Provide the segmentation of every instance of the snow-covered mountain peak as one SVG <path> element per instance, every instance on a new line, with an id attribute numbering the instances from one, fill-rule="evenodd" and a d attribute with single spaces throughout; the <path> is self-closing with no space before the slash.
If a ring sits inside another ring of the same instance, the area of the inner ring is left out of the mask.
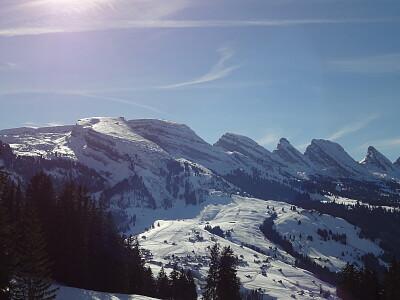
<path id="1" fill-rule="evenodd" d="M 309 168 L 311 167 L 311 163 L 305 158 L 303 154 L 290 144 L 290 142 L 285 138 L 281 138 L 276 148 L 273 152 L 273 155 L 278 157 L 287 164 L 292 167 L 296 167 L 297 171 L 304 168 Z"/>
<path id="2" fill-rule="evenodd" d="M 369 146 L 367 152 L 366 157 L 360 161 L 360 164 L 363 165 L 369 169 L 369 170 L 374 171 L 382 172 L 383 171 L 387 173 L 391 173 L 395 171 L 394 165 L 391 162 L 391 161 L 382 154 L 375 148 L 373 146 Z"/>
<path id="3" fill-rule="evenodd" d="M 334 142 L 328 140 L 318 139 L 313 139 L 311 143 L 307 148 L 304 155 L 306 157 L 321 170 L 323 174 L 331 177 L 344 176 L 352 176 L 356 175 L 361 176 L 367 175 L 363 167 L 356 162 L 343 148 L 342 146 Z"/>
<path id="4" fill-rule="evenodd" d="M 271 152 L 266 149 L 250 138 L 242 135 L 231 133 L 226 133 L 213 145 L 227 151 L 234 152 L 238 152 L 255 159 L 261 159 L 263 160 L 271 156 Z"/>
<path id="5" fill-rule="evenodd" d="M 91 129 L 99 133 L 114 137 L 137 141 L 143 141 L 144 139 L 139 135 L 133 132 L 126 121 L 123 117 L 116 117 L 118 118 L 110 117 L 94 117 L 88 118 L 78 120 L 74 129 L 76 130 L 80 127 L 86 129 Z"/>
<path id="6" fill-rule="evenodd" d="M 187 125 L 171 121 L 166 120 L 154 119 L 140 119 L 134 120 L 127 121 L 132 130 L 138 134 L 151 140 L 157 141 L 161 143 L 160 146 L 164 146 L 168 148 L 165 142 L 166 142 L 165 138 L 178 138 L 182 140 L 193 143 L 207 143 L 202 139 L 191 129 Z"/>
<path id="7" fill-rule="evenodd" d="M 186 125 L 170 121 L 154 119 L 141 119 L 128 121 L 128 123 L 132 131 L 153 142 L 158 145 L 175 158 L 183 158 L 195 162 L 200 163 L 211 168 L 210 162 L 216 161 L 220 161 L 222 156 L 226 155 L 222 152 L 203 140 L 191 129 Z"/>

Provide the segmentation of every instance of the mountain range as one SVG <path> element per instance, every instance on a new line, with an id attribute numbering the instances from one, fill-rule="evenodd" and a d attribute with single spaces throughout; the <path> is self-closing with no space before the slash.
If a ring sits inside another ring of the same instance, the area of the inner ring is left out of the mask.
<path id="1" fill-rule="evenodd" d="M 194 272 L 200 292 L 206 275 L 207 249 L 215 242 L 231 247 L 240 256 L 238 274 L 246 290 L 267 286 L 274 287 L 264 292 L 273 297 L 285 299 L 311 297 L 323 288 L 333 293 L 334 287 L 316 279 L 315 274 L 296 267 L 296 256 L 304 256 L 309 268 L 315 264 L 331 272 L 336 272 L 348 262 L 363 266 L 371 254 L 377 266 L 388 266 L 383 259 L 385 250 L 375 235 L 366 240 L 364 228 L 356 226 L 352 220 L 336 218 L 336 210 L 326 214 L 307 207 L 299 208 L 298 203 L 326 203 L 356 205 L 358 210 L 365 208 L 367 218 L 371 208 L 388 207 L 387 215 L 397 211 L 400 191 L 400 157 L 394 164 L 372 146 L 368 148 L 365 158 L 357 162 L 338 144 L 327 140 L 313 139 L 303 155 L 283 137 L 272 152 L 248 137 L 227 132 L 213 145 L 206 142 L 186 125 L 164 120 L 144 119 L 127 121 L 123 118 L 93 117 L 79 120 L 73 125 L 36 128 L 21 128 L 0 130 L 0 162 L 14 181 L 25 187 L 34 173 L 42 171 L 52 176 L 56 190 L 60 191 L 65 183 L 70 180 L 86 185 L 96 199 L 102 198 L 114 216 L 121 233 L 128 235 L 135 234 L 144 248 L 146 261 L 155 272 L 163 265 L 169 273 L 175 263 Z M 394 228 L 385 238 L 395 249 L 398 241 L 390 239 L 398 233 Z M 264 224 L 268 224 L 276 234 L 269 237 Z M 219 236 L 213 233 L 217 227 L 220 231 Z M 285 249 L 288 240 L 293 245 Z"/>
<path id="2" fill-rule="evenodd" d="M 384 195 L 390 197 L 400 186 L 400 157 L 394 164 L 371 145 L 368 149 L 365 158 L 357 162 L 338 144 L 328 140 L 314 139 L 303 154 L 293 147 L 288 140 L 282 138 L 272 153 L 248 137 L 227 132 L 213 145 L 206 142 L 186 125 L 164 120 L 144 119 L 127 121 L 123 118 L 94 117 L 80 120 L 74 125 L 37 128 L 23 128 L 0 130 L 0 141 L 9 144 L 14 154 L 19 157 L 34 157 L 52 161 L 69 161 L 79 164 L 91 171 L 99 184 L 91 190 L 95 192 L 105 191 L 110 199 L 117 194 L 122 194 L 132 202 L 156 207 L 169 206 L 183 198 L 189 203 L 200 203 L 209 189 L 215 189 L 231 193 L 239 191 L 262 198 L 271 198 L 289 200 L 295 192 L 306 191 L 311 193 L 322 192 L 320 188 L 308 188 L 324 182 L 325 193 L 349 190 L 345 187 L 350 182 L 354 189 L 354 181 L 368 186 L 369 198 L 379 199 Z M 65 173 L 61 165 L 44 171 L 49 172 L 56 178 Z M 6 161 L 5 165 L 23 185 L 23 180 L 17 170 L 13 170 L 12 164 Z M 134 177 L 141 182 L 140 187 L 147 195 L 135 193 L 139 187 L 131 182 Z M 79 174 L 70 174 L 71 180 Z M 248 181 L 257 180 L 257 185 Z"/>

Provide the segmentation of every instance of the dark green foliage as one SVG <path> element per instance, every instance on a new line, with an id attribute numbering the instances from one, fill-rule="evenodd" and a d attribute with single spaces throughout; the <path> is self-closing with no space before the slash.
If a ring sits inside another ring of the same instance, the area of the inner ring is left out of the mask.
<path id="1" fill-rule="evenodd" d="M 380 299 L 380 289 L 378 277 L 376 273 L 368 269 L 363 268 L 359 270 L 352 264 L 346 264 L 338 274 L 337 285 L 337 295 L 344 300 L 362 299 L 371 300 L 375 300 Z M 389 298 L 392 299 L 397 299 L 395 298 Z"/>
<path id="2" fill-rule="evenodd" d="M 143 181 L 142 177 L 134 173 L 132 177 L 126 178 L 118 183 L 112 187 L 104 190 L 103 195 L 106 199 L 110 199 L 113 195 L 118 194 L 125 192 L 132 192 L 135 194 L 135 198 L 142 202 L 144 206 L 154 209 L 156 208 L 156 204 L 154 199 L 152 195 L 147 188 Z"/>
<path id="3" fill-rule="evenodd" d="M 385 274 L 384 285 L 384 299 L 390 300 L 393 299 L 400 299 L 400 263 L 398 263 L 394 257 L 393 257 L 389 268 Z"/>
<path id="4" fill-rule="evenodd" d="M 204 300 L 217 300 L 218 298 L 217 288 L 218 282 L 219 267 L 220 255 L 220 249 L 218 244 L 215 244 L 211 247 L 210 252 L 210 260 L 209 267 L 206 284 L 205 290 L 202 296 Z"/>
<path id="5" fill-rule="evenodd" d="M 245 294 L 243 298 L 245 300 L 263 300 L 264 296 L 264 294 L 261 288 L 259 288 L 250 291 L 246 293 Z"/>
<path id="6" fill-rule="evenodd" d="M 20 300 L 30 300 L 55 299 L 57 289 L 51 289 L 52 281 L 50 280 L 51 272 L 51 264 L 50 259 L 46 250 L 46 244 L 45 237 L 41 229 L 41 225 L 35 207 L 27 207 L 22 224 L 22 235 L 17 244 L 16 253 L 18 261 L 13 278 L 13 284 L 11 288 L 11 299 Z"/>
<path id="7" fill-rule="evenodd" d="M 185 294 L 184 292 L 185 298 L 183 299 L 192 300 L 196 300 L 197 298 L 197 290 L 193 275 L 192 274 L 190 270 L 186 273 L 185 284 Z"/>
<path id="8" fill-rule="evenodd" d="M 5 194 L 6 187 L 12 184 L 7 178 L 6 174 L 2 172 L 2 168 L 0 168 L 0 300 L 9 299 L 9 291 L 11 287 L 11 279 L 14 274 L 15 270 L 16 258 L 13 248 L 15 242 L 14 238 L 16 234 L 16 228 L 15 224 L 11 223 L 7 208 L 6 209 Z"/>
<path id="9" fill-rule="evenodd" d="M 152 277 L 151 270 L 144 267 L 144 262 L 136 239 L 130 238 L 124 241 L 119 234 L 111 213 L 106 213 L 103 201 L 97 202 L 91 198 L 87 189 L 68 181 L 58 198 L 55 194 L 51 179 L 48 175 L 39 172 L 31 180 L 26 191 L 26 200 L 22 196 L 21 189 L 4 177 L 0 177 L 0 247 L 0 299 L 6 299 L 8 291 L 11 287 L 10 280 L 13 276 L 16 281 L 16 286 L 12 288 L 15 299 L 27 297 L 27 291 L 35 289 L 44 291 L 50 282 L 47 278 L 51 278 L 65 285 L 108 292 L 144 294 L 150 296 L 155 296 L 155 282 Z M 35 270 L 36 265 L 42 266 Z"/>
<path id="10" fill-rule="evenodd" d="M 297 191 L 292 187 L 297 183 L 293 182 L 288 182 L 285 184 L 270 180 L 265 179 L 261 177 L 258 173 L 254 168 L 252 176 L 239 169 L 235 170 L 230 174 L 225 175 L 224 178 L 236 186 L 249 193 L 253 196 L 257 198 L 264 199 L 273 199 L 283 201 L 291 201 L 296 198 Z"/>
<path id="11" fill-rule="evenodd" d="M 156 293 L 157 298 L 162 299 L 170 299 L 171 295 L 171 292 L 170 285 L 168 277 L 165 272 L 164 268 L 162 267 L 158 275 L 157 280 L 157 295 Z"/>
<path id="12" fill-rule="evenodd" d="M 141 294 L 153 297 L 156 296 L 156 283 L 153 277 L 152 271 L 150 267 L 148 267 L 144 269 L 143 278 L 141 288 Z"/>
<path id="13" fill-rule="evenodd" d="M 240 282 L 237 276 L 237 258 L 229 246 L 223 248 L 220 254 L 219 245 L 215 243 L 210 250 L 210 262 L 206 285 L 203 295 L 203 300 L 237 300 L 241 299 L 240 290 Z"/>
<path id="14" fill-rule="evenodd" d="M 241 300 L 240 291 L 240 282 L 237 276 L 237 258 L 234 254 L 230 246 L 222 248 L 219 265 L 219 271 L 217 283 L 217 294 L 219 300 Z"/>
<path id="15" fill-rule="evenodd" d="M 163 268 L 161 269 L 157 279 L 157 283 L 158 297 L 161 299 L 184 300 L 197 300 L 197 295 L 196 286 L 192 275 L 190 271 L 186 272 L 182 269 L 178 272 L 177 267 L 175 264 L 174 268 L 170 274 L 169 279 L 166 275 Z"/>
<path id="16" fill-rule="evenodd" d="M 224 238 L 225 235 L 223 230 L 219 227 L 221 226 L 216 226 L 212 227 L 209 225 L 207 225 L 203 228 L 213 234 L 217 235 L 223 238 Z"/>

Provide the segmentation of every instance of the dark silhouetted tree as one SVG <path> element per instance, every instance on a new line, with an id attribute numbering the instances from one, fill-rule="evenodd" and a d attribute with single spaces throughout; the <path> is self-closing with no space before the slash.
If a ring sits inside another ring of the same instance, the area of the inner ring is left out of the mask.
<path id="1" fill-rule="evenodd" d="M 394 299 L 400 299 L 400 262 L 399 264 L 393 256 L 390 265 L 386 273 L 385 272 L 384 287 L 384 293 L 385 299 L 389 300 Z"/>
<path id="2" fill-rule="evenodd" d="M 205 290 L 202 295 L 203 299 L 204 300 L 218 300 L 217 288 L 218 284 L 219 275 L 220 261 L 220 249 L 218 244 L 216 243 L 211 247 L 210 252 L 210 260 L 208 273 L 207 277 Z"/>
<path id="3" fill-rule="evenodd" d="M 222 249 L 220 258 L 217 285 L 217 294 L 219 300 L 241 300 L 240 291 L 240 281 L 237 275 L 237 259 L 229 245 Z"/>
<path id="4" fill-rule="evenodd" d="M 18 263 L 16 272 L 13 278 L 14 283 L 11 292 L 11 299 L 20 300 L 18 299 L 31 300 L 45 299 L 48 300 L 55 299 L 57 289 L 52 288 L 52 284 L 50 270 L 51 264 L 50 259 L 46 251 L 46 243 L 44 235 L 41 229 L 41 225 L 35 207 L 28 206 L 25 213 L 25 217 L 23 221 L 23 230 L 22 237 L 17 246 Z"/>
<path id="5" fill-rule="evenodd" d="M 164 268 L 162 267 L 157 277 L 157 297 L 160 299 L 169 299 L 171 294 L 170 289 L 169 280 L 167 275 L 165 272 Z"/>

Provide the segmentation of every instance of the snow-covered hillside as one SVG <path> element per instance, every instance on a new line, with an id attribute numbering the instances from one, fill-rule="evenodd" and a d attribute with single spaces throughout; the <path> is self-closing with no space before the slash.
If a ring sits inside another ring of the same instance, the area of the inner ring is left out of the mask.
<path id="1" fill-rule="evenodd" d="M 362 254 L 371 252 L 378 255 L 382 252 L 378 245 L 369 240 L 359 238 L 357 234 L 360 230 L 341 219 L 315 213 L 301 209 L 291 210 L 292 206 L 282 202 L 270 201 L 234 196 L 230 199 L 225 197 L 219 203 L 216 199 L 222 195 L 214 195 L 214 202 L 205 204 L 204 209 L 198 211 L 197 217 L 190 214 L 188 218 L 176 219 L 161 219 L 154 222 L 154 226 L 147 231 L 139 234 L 139 241 L 143 248 L 147 250 L 147 261 L 157 273 L 162 263 L 169 272 L 176 262 L 179 267 L 194 270 L 201 287 L 204 281 L 208 267 L 208 248 L 217 242 L 222 246 L 230 245 L 240 260 L 238 274 L 245 288 L 250 290 L 261 287 L 265 290 L 265 294 L 280 299 L 290 299 L 294 295 L 299 299 L 309 299 L 311 294 L 315 296 L 319 295 L 320 284 L 325 289 L 333 291 L 329 285 L 317 279 L 309 272 L 294 266 L 295 259 L 289 255 L 278 246 L 265 238 L 259 227 L 263 222 L 265 218 L 276 212 L 277 216 L 275 228 L 283 235 L 292 237 L 295 250 L 309 256 L 322 266 L 327 266 L 333 271 L 337 271 L 348 262 L 363 265 L 359 258 Z M 331 230 L 333 233 L 346 234 L 348 243 L 344 244 L 331 240 L 323 241 L 317 232 L 319 228 Z M 218 226 L 226 233 L 224 238 L 213 234 L 206 230 L 206 226 L 214 227 Z M 313 241 L 307 240 L 307 236 L 313 236 Z"/>
<path id="2" fill-rule="evenodd" d="M 56 300 L 155 300 L 157 299 L 140 295 L 113 294 L 81 289 L 77 288 L 62 286 L 54 286 L 59 288 L 57 295 Z"/>

